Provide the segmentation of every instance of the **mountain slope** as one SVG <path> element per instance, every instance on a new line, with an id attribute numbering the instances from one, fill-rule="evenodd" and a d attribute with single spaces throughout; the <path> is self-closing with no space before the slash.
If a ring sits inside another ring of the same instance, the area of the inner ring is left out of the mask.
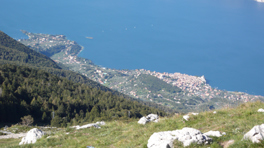
<path id="1" fill-rule="evenodd" d="M 66 126 L 66 123 L 75 121 L 76 122 L 99 120 L 107 120 L 123 118 L 137 118 L 152 112 L 164 115 L 164 112 L 143 105 L 136 101 L 126 99 L 121 96 L 114 95 L 110 92 L 105 92 L 88 86 L 83 84 L 74 83 L 66 79 L 60 78 L 42 70 L 33 69 L 26 67 L 10 65 L 6 64 L 7 65 L 0 65 L 0 116 L 0 122 L 19 122 L 21 117 L 29 114 L 33 116 L 36 122 L 48 123 L 52 122 L 56 119 L 56 127 L 61 125 Z M 52 120 L 51 114 L 54 110 L 56 118 Z M 128 116 L 128 111 L 130 111 L 130 116 Z"/>
<path id="2" fill-rule="evenodd" d="M 61 69 L 55 62 L 46 56 L 30 49 L 24 45 L 18 42 L 4 33 L 5 32 L 0 31 L 0 51 L 1 49 L 0 58 L 1 60 L 14 61 L 25 63 L 26 63 L 33 66 L 33 65 L 37 67 L 50 67 L 54 68 Z"/>
<path id="3" fill-rule="evenodd" d="M 36 122 L 40 122 L 49 123 L 51 120 L 51 112 L 55 111 L 56 117 L 56 122 L 59 122 L 58 126 L 62 125 L 65 126 L 67 122 L 76 122 L 91 121 L 97 119 L 112 120 L 110 119 L 129 118 L 126 112 L 130 111 L 131 117 L 134 118 L 140 117 L 146 113 L 155 112 L 165 115 L 163 111 L 148 106 L 160 107 L 149 103 L 143 103 L 142 101 L 136 100 L 121 93 L 112 90 L 95 82 L 80 74 L 67 70 L 61 69 L 56 63 L 46 56 L 32 50 L 11 38 L 1 31 L 0 38 L 0 55 L 0 105 L 1 111 L 0 122 L 18 122 L 22 116 L 30 114 L 34 117 Z"/>
<path id="4" fill-rule="evenodd" d="M 216 89 L 211 87 L 203 76 L 194 76 L 178 73 L 164 73 L 146 70 L 145 69 L 127 70 L 119 70 L 102 67 L 96 65 L 90 60 L 78 57 L 78 54 L 82 49 L 80 45 L 73 41 L 67 40 L 65 36 L 61 35 L 55 35 L 31 33 L 25 32 L 29 37 L 29 39 L 19 39 L 20 42 L 33 49 L 48 55 L 56 62 L 62 64 L 70 70 L 78 72 L 99 83 L 110 88 L 118 91 L 137 99 L 146 101 L 158 104 L 170 109 L 182 112 L 201 111 L 224 107 L 225 106 L 235 106 L 244 102 L 260 100 L 264 100 L 264 96 L 258 96 L 252 95 L 242 92 L 234 92 Z M 80 49 L 74 51 L 71 49 Z M 56 51 L 52 51 L 55 47 Z M 58 47 L 60 47 L 60 53 Z"/>
<path id="5" fill-rule="evenodd" d="M 116 91 L 114 91 L 104 86 L 103 86 L 96 82 L 91 80 L 88 78 L 78 73 L 63 69 L 62 69 L 52 60 L 48 57 L 40 53 L 33 50 L 18 42 L 4 33 L 5 32 L 0 31 L 0 63 L 3 64 L 13 64 L 21 66 L 27 66 L 29 67 L 42 69 L 52 74 L 62 77 L 64 77 L 74 82 L 79 83 L 84 83 L 89 86 L 106 91 L 110 91 L 118 95 L 124 95 Z"/>

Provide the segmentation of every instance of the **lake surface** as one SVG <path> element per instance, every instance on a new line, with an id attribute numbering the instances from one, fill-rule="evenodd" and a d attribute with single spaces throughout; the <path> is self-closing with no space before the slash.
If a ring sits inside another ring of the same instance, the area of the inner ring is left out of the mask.
<path id="1" fill-rule="evenodd" d="M 86 48 L 78 56 L 90 59 L 96 64 L 105 67 L 120 69 L 144 69 L 161 72 L 168 72 L 172 73 L 177 72 L 200 76 L 203 75 L 209 80 L 211 85 L 218 88 L 233 91 L 240 91 L 247 92 L 251 94 L 264 95 L 264 3 L 259 3 L 252 0 L 110 0 L 80 0 L 76 1 L 64 0 L 58 0 L 54 1 L 48 0 L 43 1 L 25 0 L 1 0 L 0 4 L 0 29 L 12 37 L 18 39 L 27 37 L 20 32 L 21 29 L 36 33 L 61 34 L 67 35 L 68 39 L 73 40 Z M 85 37 L 92 37 L 95 39 L 88 39 Z"/>

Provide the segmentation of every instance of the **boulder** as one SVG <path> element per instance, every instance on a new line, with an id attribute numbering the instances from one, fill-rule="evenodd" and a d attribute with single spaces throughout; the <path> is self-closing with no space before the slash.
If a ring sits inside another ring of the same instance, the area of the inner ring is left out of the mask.
<path id="1" fill-rule="evenodd" d="M 259 110 L 258 108 L 258 112 L 264 112 L 264 109 L 260 108 Z"/>
<path id="2" fill-rule="evenodd" d="M 148 141 L 148 145 L 147 143 L 148 148 L 173 148 L 173 142 L 174 140 L 178 140 L 182 142 L 184 146 L 188 146 L 192 143 L 203 144 L 208 144 L 213 141 L 212 140 L 212 139 L 206 135 L 201 133 L 199 130 L 192 128 L 191 128 L 186 127 L 181 130 L 177 130 L 171 131 L 160 132 L 152 134 Z"/>
<path id="3" fill-rule="evenodd" d="M 139 124 L 143 124 L 144 125 L 148 122 L 150 121 L 145 117 L 143 115 L 143 118 L 142 116 L 138 122 Z"/>
<path id="4" fill-rule="evenodd" d="M 31 130 L 27 132 L 26 136 L 22 138 L 21 143 L 20 141 L 19 145 L 26 144 L 31 144 L 32 142 L 32 144 L 36 143 L 37 139 L 41 138 L 44 134 L 44 132 L 37 128 L 35 128 L 31 129 Z"/>
<path id="5" fill-rule="evenodd" d="M 243 139 L 248 139 L 252 141 L 254 143 L 260 143 L 264 138 L 264 124 L 260 125 L 258 125 L 254 126 L 251 130 L 244 135 Z"/>
<path id="6" fill-rule="evenodd" d="M 149 114 L 149 115 L 145 117 L 151 122 L 158 122 L 159 117 L 158 116 L 157 114 Z"/>
<path id="7" fill-rule="evenodd" d="M 219 132 L 221 131 L 209 131 L 205 133 L 204 134 L 208 136 L 221 137 L 223 135 Z"/>
<path id="8" fill-rule="evenodd" d="M 139 124 L 143 124 L 144 125 L 149 122 L 158 122 L 159 120 L 159 118 L 157 114 L 150 114 L 145 117 L 144 115 L 141 119 L 140 117 L 140 120 L 138 122 Z"/>

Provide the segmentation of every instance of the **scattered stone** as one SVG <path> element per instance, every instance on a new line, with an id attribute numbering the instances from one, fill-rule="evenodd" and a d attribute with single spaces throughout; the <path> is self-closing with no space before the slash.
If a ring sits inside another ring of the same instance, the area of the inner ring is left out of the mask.
<path id="1" fill-rule="evenodd" d="M 221 137 L 222 136 L 220 132 L 221 131 L 209 131 L 205 133 L 204 134 L 208 136 Z"/>
<path id="2" fill-rule="evenodd" d="M 216 114 L 218 112 L 214 111 L 213 114 Z"/>
<path id="3" fill-rule="evenodd" d="M 230 140 L 228 141 L 223 142 L 220 144 L 223 148 L 227 148 L 235 142 L 234 140 Z"/>
<path id="4" fill-rule="evenodd" d="M 258 108 L 258 112 L 264 112 L 264 109 L 260 108 L 259 110 Z"/>
<path id="5" fill-rule="evenodd" d="M 190 113 L 193 115 L 198 115 L 200 113 Z"/>
<path id="6" fill-rule="evenodd" d="M 26 135 L 26 133 L 20 133 L 16 134 L 10 133 L 12 134 L 2 135 L 1 134 L 0 139 L 7 139 L 12 138 L 16 139 L 19 138 L 27 136 Z"/>
<path id="7" fill-rule="evenodd" d="M 190 116 L 188 115 L 184 115 L 183 118 L 184 119 L 187 121 L 189 120 Z"/>
<path id="8" fill-rule="evenodd" d="M 102 128 L 97 124 L 92 125 L 96 128 Z"/>
<path id="9" fill-rule="evenodd" d="M 4 130 L 0 130 L 0 133 L 6 134 L 7 135 L 12 134 L 14 133 Z"/>
<path id="10" fill-rule="evenodd" d="M 98 125 L 105 125 L 107 124 L 103 121 L 99 121 L 95 123 Z"/>
<path id="11" fill-rule="evenodd" d="M 140 120 L 138 122 L 139 124 L 143 124 L 144 125 L 149 122 L 158 122 L 159 120 L 159 118 L 157 114 L 149 114 L 149 115 L 145 117 L 144 115 L 141 119 L 140 117 Z"/>
<path id="12" fill-rule="evenodd" d="M 243 139 L 248 139 L 252 141 L 254 143 L 260 143 L 262 139 L 263 141 L 264 137 L 264 124 L 260 125 L 258 125 L 254 126 L 251 130 L 244 135 Z"/>
<path id="13" fill-rule="evenodd" d="M 192 128 L 191 128 L 186 127 L 181 130 L 177 130 L 171 131 L 160 132 L 152 134 L 148 141 L 148 145 L 147 143 L 148 148 L 173 148 L 173 142 L 174 140 L 178 140 L 182 142 L 184 146 L 188 146 L 192 143 L 203 144 L 208 144 L 212 142 L 212 139 L 206 135 L 201 133 L 199 130 Z"/>
<path id="14" fill-rule="evenodd" d="M 183 119 L 187 121 L 189 120 L 190 116 L 191 115 L 195 115 L 195 116 L 199 114 L 200 113 L 188 113 L 188 114 L 183 116 Z"/>
<path id="15" fill-rule="evenodd" d="M 31 129 L 31 130 L 27 132 L 26 136 L 22 138 L 21 143 L 20 141 L 19 145 L 26 144 L 31 144 L 32 142 L 32 144 L 36 143 L 37 139 L 41 138 L 44 134 L 44 132 L 37 128 L 35 128 Z"/>
<path id="16" fill-rule="evenodd" d="M 92 123 L 81 126 L 77 125 L 78 126 L 73 126 L 70 128 L 76 128 L 77 130 L 91 127 L 100 128 L 102 128 L 98 125 L 103 125 L 107 124 L 103 121 L 99 121 L 101 122 Z"/>

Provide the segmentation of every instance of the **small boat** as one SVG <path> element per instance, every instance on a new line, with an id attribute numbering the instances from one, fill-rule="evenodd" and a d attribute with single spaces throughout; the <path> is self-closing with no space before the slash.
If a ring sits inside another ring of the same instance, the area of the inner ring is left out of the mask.
<path id="1" fill-rule="evenodd" d="M 93 37 L 87 37 L 85 38 L 92 39 L 93 39 Z"/>

